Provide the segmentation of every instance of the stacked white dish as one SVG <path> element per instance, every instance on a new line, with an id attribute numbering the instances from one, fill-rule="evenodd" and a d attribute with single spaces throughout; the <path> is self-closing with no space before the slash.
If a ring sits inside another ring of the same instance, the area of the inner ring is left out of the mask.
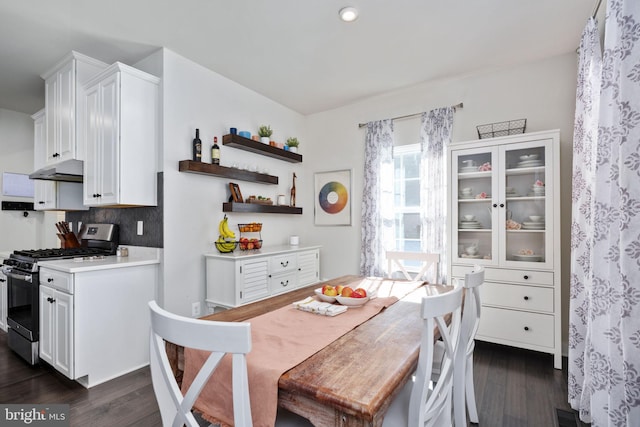
<path id="1" fill-rule="evenodd" d="M 515 189 L 512 187 L 506 187 L 505 193 L 506 197 L 517 197 L 519 196 Z"/>
<path id="2" fill-rule="evenodd" d="M 528 195 L 531 196 L 536 196 L 540 197 L 545 196 L 545 187 L 543 186 L 539 186 L 533 185 Z"/>
<path id="3" fill-rule="evenodd" d="M 529 221 L 524 221 L 522 224 L 522 229 L 531 230 L 544 230 L 545 228 L 545 222 L 544 217 L 534 215 L 529 217 Z"/>
<path id="4" fill-rule="evenodd" d="M 467 166 L 460 168 L 459 172 L 462 173 L 477 172 L 478 170 L 479 169 L 475 166 L 469 167 L 470 166 Z"/>
<path id="5" fill-rule="evenodd" d="M 543 260 L 541 255 L 534 255 L 536 254 L 531 255 L 513 254 L 512 256 L 514 260 L 519 261 L 535 262 L 539 262 Z"/>
<path id="6" fill-rule="evenodd" d="M 520 162 L 518 162 L 517 166 L 515 166 L 519 168 L 532 167 L 542 166 L 543 164 L 542 160 L 540 160 L 538 155 L 536 154 L 528 154 L 520 156 Z"/>
<path id="7" fill-rule="evenodd" d="M 460 229 L 480 229 L 482 228 L 482 224 L 476 220 L 464 220 L 464 219 L 460 221 L 459 226 Z"/>

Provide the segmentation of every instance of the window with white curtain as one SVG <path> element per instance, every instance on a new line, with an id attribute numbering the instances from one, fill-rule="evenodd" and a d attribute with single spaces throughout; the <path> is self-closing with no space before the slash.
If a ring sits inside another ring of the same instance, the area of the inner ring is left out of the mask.
<path id="1" fill-rule="evenodd" d="M 421 251 L 422 245 L 421 241 L 420 202 L 420 171 L 421 161 L 420 144 L 410 144 L 412 145 L 395 146 L 393 151 L 394 165 L 394 203 L 393 210 L 395 221 L 395 238 L 396 250 L 400 251 L 417 252 Z"/>

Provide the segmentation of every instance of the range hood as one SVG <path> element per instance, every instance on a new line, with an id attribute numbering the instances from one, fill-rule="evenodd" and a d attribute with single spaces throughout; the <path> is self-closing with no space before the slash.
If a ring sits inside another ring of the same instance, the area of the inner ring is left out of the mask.
<path id="1" fill-rule="evenodd" d="M 29 175 L 30 179 L 59 181 L 70 182 L 83 182 L 83 161 L 79 160 L 72 159 L 64 161 L 58 164 L 45 167 L 36 171 Z"/>

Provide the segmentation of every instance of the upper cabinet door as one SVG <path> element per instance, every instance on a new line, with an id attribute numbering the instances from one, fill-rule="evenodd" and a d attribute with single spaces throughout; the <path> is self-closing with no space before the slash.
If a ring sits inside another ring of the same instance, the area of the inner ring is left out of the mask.
<path id="1" fill-rule="evenodd" d="M 452 262 L 470 262 L 488 265 L 497 265 L 498 245 L 498 235 L 496 231 L 496 211 L 493 207 L 496 202 L 498 194 L 498 185 L 497 172 L 494 168 L 497 162 L 498 149 L 489 147 L 453 151 L 451 158 L 452 179 L 451 184 L 451 215 L 450 220 L 452 232 Z"/>
<path id="2" fill-rule="evenodd" d="M 506 205 L 500 215 L 506 225 L 501 228 L 501 261 L 507 266 L 521 266 L 553 268 L 553 246 L 551 236 L 553 236 L 553 191 L 554 187 L 553 174 L 552 140 L 548 139 L 512 144 L 502 147 L 500 154 L 500 161 L 503 166 L 500 178 L 500 190 L 501 203 Z"/>
<path id="3" fill-rule="evenodd" d="M 75 69 L 74 61 L 69 61 L 45 81 L 45 109 L 46 165 L 56 164 L 62 161 L 74 158 L 75 154 Z"/>
<path id="4" fill-rule="evenodd" d="M 80 119 L 78 113 L 81 108 L 80 103 L 82 99 L 82 83 L 86 82 L 91 76 L 106 68 L 106 64 L 76 52 L 72 52 L 41 76 L 45 79 L 45 126 L 46 166 L 54 165 L 70 159 L 84 160 L 84 146 L 79 144 L 84 143 L 77 138 L 78 128 Z"/>
<path id="5" fill-rule="evenodd" d="M 102 122 L 101 126 L 102 132 L 101 139 L 98 150 L 97 149 L 101 165 L 101 177 L 100 200 L 102 204 L 116 204 L 118 201 L 118 191 L 120 184 L 120 164 L 119 159 L 120 137 L 120 99 L 119 95 L 120 79 L 120 74 L 116 73 L 109 76 L 100 83 L 101 103 L 100 107 L 102 118 Z"/>

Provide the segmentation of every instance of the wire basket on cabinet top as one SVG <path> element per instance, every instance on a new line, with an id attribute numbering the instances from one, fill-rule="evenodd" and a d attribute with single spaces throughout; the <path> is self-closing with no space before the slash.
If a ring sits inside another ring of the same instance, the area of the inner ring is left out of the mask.
<path id="1" fill-rule="evenodd" d="M 478 125 L 477 130 L 479 138 L 483 139 L 510 135 L 521 134 L 525 132 L 526 124 L 526 119 L 517 119 L 513 120 L 488 124 Z"/>

